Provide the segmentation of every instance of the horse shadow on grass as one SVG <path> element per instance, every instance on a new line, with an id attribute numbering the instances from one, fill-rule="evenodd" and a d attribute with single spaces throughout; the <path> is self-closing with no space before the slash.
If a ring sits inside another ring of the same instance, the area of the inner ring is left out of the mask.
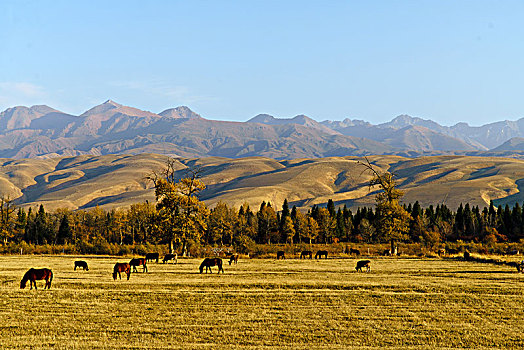
<path id="1" fill-rule="evenodd" d="M 506 270 L 496 270 L 492 271 L 478 270 L 466 270 L 462 271 L 449 271 L 438 273 L 439 274 L 516 274 L 516 271 Z"/>

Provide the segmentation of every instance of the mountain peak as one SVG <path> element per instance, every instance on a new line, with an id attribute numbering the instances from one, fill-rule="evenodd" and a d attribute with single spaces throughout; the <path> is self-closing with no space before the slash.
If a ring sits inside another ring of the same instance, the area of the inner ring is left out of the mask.
<path id="1" fill-rule="evenodd" d="M 259 114 L 254 117 L 248 120 L 247 122 L 255 123 L 270 124 L 270 125 L 275 123 L 277 120 L 278 119 L 268 114 Z"/>
<path id="2" fill-rule="evenodd" d="M 109 99 L 102 104 L 103 105 L 110 105 L 115 107 L 119 107 L 123 106 L 110 99 Z"/>
<path id="3" fill-rule="evenodd" d="M 96 114 L 100 114 L 105 113 L 113 109 L 115 109 L 121 107 L 121 105 L 111 100 L 108 100 L 103 103 L 96 106 L 88 110 L 81 115 L 81 117 L 85 117 Z"/>
<path id="4" fill-rule="evenodd" d="M 178 107 L 169 109 L 162 111 L 164 112 L 159 113 L 160 116 L 177 119 L 203 119 L 200 115 L 191 110 L 189 107 L 185 106 L 180 106 Z"/>

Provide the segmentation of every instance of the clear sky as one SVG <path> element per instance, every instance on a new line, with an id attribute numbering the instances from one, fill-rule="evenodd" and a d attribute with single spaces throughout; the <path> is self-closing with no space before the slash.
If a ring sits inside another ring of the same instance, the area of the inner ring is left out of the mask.
<path id="1" fill-rule="evenodd" d="M 408 114 L 450 125 L 463 121 L 476 125 L 507 119 L 513 120 L 524 117 L 524 1 L 441 0 L 429 1 L 269 1 L 64 1 L 0 0 L 0 110 L 19 105 L 45 104 L 71 114 L 78 114 L 108 99 L 154 112 L 185 104 L 205 118 L 244 121 L 262 112 L 285 118 L 305 114 L 317 120 L 355 118 L 377 123 L 387 121 L 400 114 Z"/>

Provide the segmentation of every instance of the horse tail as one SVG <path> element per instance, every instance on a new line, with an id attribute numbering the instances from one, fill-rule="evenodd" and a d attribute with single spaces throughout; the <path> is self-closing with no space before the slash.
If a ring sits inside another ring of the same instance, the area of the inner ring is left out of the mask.
<path id="1" fill-rule="evenodd" d="M 52 280 L 53 280 L 53 274 L 52 270 L 49 270 L 49 276 L 48 289 L 50 289 Z"/>

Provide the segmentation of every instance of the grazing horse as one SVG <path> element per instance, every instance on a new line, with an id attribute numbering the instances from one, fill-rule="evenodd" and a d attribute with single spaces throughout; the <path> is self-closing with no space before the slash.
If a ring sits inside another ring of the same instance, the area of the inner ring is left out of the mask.
<path id="1" fill-rule="evenodd" d="M 233 261 L 236 265 L 237 264 L 239 256 L 238 254 L 231 254 L 229 257 L 229 265 L 233 264 L 232 263 Z"/>
<path id="2" fill-rule="evenodd" d="M 284 251 L 277 251 L 277 260 L 281 259 L 285 259 L 285 255 Z"/>
<path id="3" fill-rule="evenodd" d="M 143 272 L 147 272 L 148 271 L 145 258 L 134 258 L 128 263 L 133 267 L 133 271 L 135 272 L 139 272 L 137 270 L 137 266 L 143 266 Z"/>
<path id="4" fill-rule="evenodd" d="M 328 251 L 324 250 L 319 250 L 315 255 L 315 259 L 319 259 L 323 256 L 324 256 L 326 260 L 328 256 Z"/>
<path id="5" fill-rule="evenodd" d="M 89 269 L 87 263 L 88 262 L 82 261 L 75 261 L 74 264 L 74 271 L 76 271 L 76 267 L 81 268 L 85 271 L 89 271 Z"/>
<path id="6" fill-rule="evenodd" d="M 206 269 L 206 274 L 209 268 L 210 273 L 212 273 L 211 267 L 214 266 L 218 266 L 218 272 L 219 274 L 221 270 L 223 274 L 224 272 L 222 265 L 222 259 L 220 258 L 205 258 L 204 260 L 199 267 L 200 273 L 203 273 L 204 266 Z"/>
<path id="7" fill-rule="evenodd" d="M 20 289 L 24 289 L 28 280 L 30 281 L 30 289 L 32 289 L 34 283 L 35 291 L 37 288 L 36 280 L 41 280 L 45 279 L 45 284 L 44 289 L 50 289 L 51 283 L 53 278 L 53 274 L 51 270 L 46 268 L 38 269 L 30 268 L 24 275 L 20 283 Z"/>
<path id="8" fill-rule="evenodd" d="M 371 261 L 367 260 L 361 260 L 357 262 L 356 268 L 355 268 L 357 272 L 362 272 L 362 268 L 364 268 L 365 267 L 367 272 L 371 271 L 370 270 L 370 265 Z"/>
<path id="9" fill-rule="evenodd" d="M 151 261 L 156 260 L 156 263 L 160 262 L 159 261 L 159 253 L 147 253 L 145 256 L 145 258 L 147 262 Z"/>
<path id="10" fill-rule="evenodd" d="M 361 252 L 360 254 L 360 250 L 351 248 L 349 252 L 351 255 L 354 254 L 357 256 L 360 256 Z"/>
<path id="11" fill-rule="evenodd" d="M 516 265 L 517 270 L 519 273 L 523 272 L 524 274 L 524 259 L 523 261 L 519 263 L 515 263 Z"/>
<path id="12" fill-rule="evenodd" d="M 121 272 L 125 272 L 127 275 L 127 280 L 129 280 L 131 272 L 131 268 L 130 264 L 126 263 L 116 263 L 114 267 L 113 273 L 113 277 L 115 281 L 117 278 L 117 273 L 121 280 Z"/>
<path id="13" fill-rule="evenodd" d="M 304 258 L 305 260 L 309 255 L 309 259 L 312 259 L 312 252 L 310 251 L 302 251 L 300 257 L 300 259 Z"/>
<path id="14" fill-rule="evenodd" d="M 166 254 L 163 259 L 163 263 L 165 263 L 171 260 L 173 260 L 176 265 L 177 263 L 177 255 L 176 253 L 174 254 Z"/>

